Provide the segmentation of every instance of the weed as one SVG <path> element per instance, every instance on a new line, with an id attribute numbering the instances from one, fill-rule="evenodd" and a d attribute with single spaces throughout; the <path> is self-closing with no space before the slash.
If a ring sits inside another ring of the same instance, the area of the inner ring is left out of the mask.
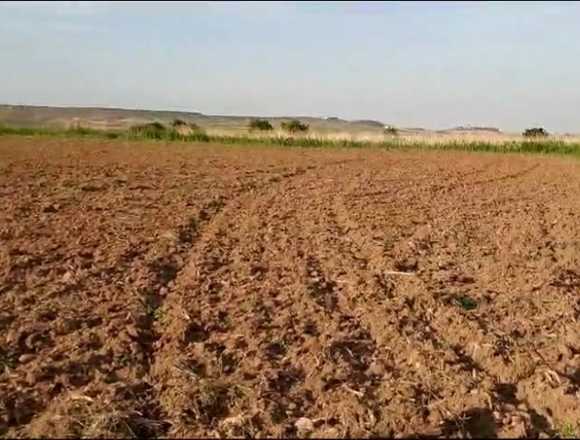
<path id="1" fill-rule="evenodd" d="M 0 373 L 6 372 L 11 369 L 13 369 L 16 365 L 16 360 L 15 355 L 11 353 L 0 348 Z"/>
<path id="2" fill-rule="evenodd" d="M 196 418 L 204 423 L 211 424 L 218 419 L 226 417 L 229 413 L 231 404 L 237 399 L 245 395 L 243 387 L 232 385 L 220 380 L 209 380 L 201 379 L 199 383 L 198 393 L 194 403 L 194 414 Z"/>
<path id="3" fill-rule="evenodd" d="M 131 364 L 132 362 L 131 356 L 127 353 L 123 352 L 118 358 L 117 361 L 120 366 L 125 367 Z"/>
<path id="4" fill-rule="evenodd" d="M 462 296 L 457 298 L 456 297 L 456 301 L 459 306 L 468 311 L 477 308 L 477 302 L 473 299 L 467 296 Z"/>
<path id="5" fill-rule="evenodd" d="M 79 401 L 72 406 L 70 412 L 66 416 L 67 421 L 70 425 L 70 429 L 76 436 L 86 438 L 102 437 L 117 438 L 121 437 L 126 438 L 138 438 L 127 415 L 115 410 L 110 411 L 99 408 L 89 402 Z"/>
<path id="6" fill-rule="evenodd" d="M 162 323 L 163 322 L 165 317 L 165 313 L 163 309 L 161 307 L 157 307 L 154 311 L 153 314 L 153 318 L 154 320 Z"/>
<path id="7" fill-rule="evenodd" d="M 163 312 L 159 305 L 159 301 L 152 295 L 147 295 L 139 300 L 143 308 L 145 313 L 149 319 L 154 320 L 158 320 L 163 318 Z"/>
<path id="8" fill-rule="evenodd" d="M 578 423 L 576 427 L 572 424 L 573 423 L 567 422 L 560 427 L 559 432 L 561 438 L 578 438 L 580 434 L 580 430 L 577 431 L 577 428 L 580 427 L 580 423 L 579 425 Z"/>

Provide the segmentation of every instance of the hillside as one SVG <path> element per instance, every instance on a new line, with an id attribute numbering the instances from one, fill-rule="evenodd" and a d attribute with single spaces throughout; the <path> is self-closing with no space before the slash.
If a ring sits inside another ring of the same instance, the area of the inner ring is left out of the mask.
<path id="1" fill-rule="evenodd" d="M 311 134 L 334 137 L 353 137 L 361 139 L 371 139 L 383 136 L 385 122 L 365 119 L 349 121 L 335 116 L 322 117 L 294 116 L 283 117 L 206 115 L 200 112 L 194 112 L 88 107 L 63 107 L 16 105 L 0 105 L 0 124 L 16 127 L 68 128 L 75 126 L 98 129 L 123 130 L 135 125 L 156 121 L 167 124 L 176 119 L 194 123 L 211 134 L 237 135 L 247 133 L 248 122 L 254 118 L 264 118 L 269 120 L 277 130 L 283 122 L 292 119 L 298 119 L 309 124 Z M 440 130 L 434 130 L 416 127 L 411 128 L 397 127 L 401 136 L 437 138 L 446 137 L 495 138 L 512 136 L 494 127 L 476 126 L 469 125 Z"/>
<path id="2" fill-rule="evenodd" d="M 132 125 L 156 121 L 167 123 L 175 119 L 181 119 L 185 121 L 195 123 L 204 129 L 222 129 L 228 131 L 236 131 L 243 130 L 254 116 L 233 116 L 207 115 L 197 112 L 164 111 L 132 109 L 76 107 L 23 106 L 19 105 L 0 105 L 0 123 L 12 126 L 25 127 L 35 126 L 52 127 L 69 127 L 77 123 L 85 127 L 113 129 L 119 129 L 126 128 Z M 290 117 L 267 117 L 276 128 L 282 122 L 293 118 L 297 118 L 310 124 L 311 129 L 323 133 L 341 132 L 345 131 L 357 133 L 361 132 L 380 133 L 384 125 L 382 122 L 365 120 L 357 121 L 349 121 L 333 117 L 325 118 L 288 116 Z"/>

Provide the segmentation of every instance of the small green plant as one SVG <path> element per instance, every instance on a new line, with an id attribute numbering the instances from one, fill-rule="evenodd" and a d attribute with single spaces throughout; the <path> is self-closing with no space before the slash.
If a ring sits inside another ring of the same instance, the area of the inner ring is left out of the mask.
<path id="1" fill-rule="evenodd" d="M 545 129 L 540 127 L 535 127 L 537 128 L 531 128 L 527 129 L 523 132 L 523 136 L 526 138 L 545 138 L 549 136 L 548 132 Z"/>
<path id="2" fill-rule="evenodd" d="M 158 307 L 154 310 L 153 314 L 153 318 L 154 320 L 162 323 L 164 322 L 165 314 L 164 309 L 160 307 Z"/>
<path id="3" fill-rule="evenodd" d="M 576 428 L 572 423 L 568 422 L 567 422 L 563 424 L 559 430 L 560 436 L 562 438 L 577 438 L 580 434 L 580 424 L 578 424 Z M 578 432 L 577 428 L 579 428 Z"/>
<path id="4" fill-rule="evenodd" d="M 249 122 L 248 127 L 250 131 L 269 131 L 273 130 L 273 126 L 272 125 L 268 120 L 262 119 L 253 119 Z"/>
<path id="5" fill-rule="evenodd" d="M 290 133 L 304 133 L 308 131 L 309 129 L 309 125 L 298 120 L 290 120 L 292 121 L 282 122 L 281 124 L 281 128 L 286 131 Z"/>
<path id="6" fill-rule="evenodd" d="M 3 350 L 0 347 L 0 373 L 6 372 L 7 371 L 15 367 L 16 365 L 16 360 L 14 355 L 13 354 Z"/>
<path id="7" fill-rule="evenodd" d="M 477 302 L 473 299 L 467 296 L 462 296 L 457 298 L 456 297 L 456 301 L 459 306 L 468 311 L 477 308 Z"/>
<path id="8" fill-rule="evenodd" d="M 131 364 L 133 362 L 129 353 L 123 352 L 117 359 L 118 364 L 121 366 L 127 366 Z"/>
<path id="9" fill-rule="evenodd" d="M 140 299 L 140 302 L 143 308 L 145 313 L 149 318 L 154 320 L 157 319 L 159 311 L 159 307 L 158 302 L 155 297 L 151 295 L 148 295 Z"/>
<path id="10" fill-rule="evenodd" d="M 222 418 L 230 411 L 230 406 L 237 397 L 237 390 L 228 383 L 222 380 L 214 380 L 202 379 L 197 382 L 198 386 L 195 400 L 192 404 L 194 417 L 198 420 L 208 424 L 212 423 L 217 419 Z"/>

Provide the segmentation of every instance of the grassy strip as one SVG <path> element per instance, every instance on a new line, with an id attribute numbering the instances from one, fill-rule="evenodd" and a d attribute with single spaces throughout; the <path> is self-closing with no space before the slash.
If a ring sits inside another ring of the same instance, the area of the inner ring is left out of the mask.
<path id="1" fill-rule="evenodd" d="M 0 135 L 42 136 L 69 137 L 92 137 L 106 139 L 114 139 L 126 136 L 126 132 L 116 131 L 97 130 L 86 128 L 62 129 L 58 129 L 38 127 L 31 128 L 29 127 L 11 127 L 0 125 Z"/>
<path id="2" fill-rule="evenodd" d="M 61 129 L 39 128 L 22 128 L 8 127 L 0 125 L 0 135 L 47 136 L 54 136 L 59 137 L 137 140 L 153 140 L 183 142 L 212 143 L 231 145 L 271 145 L 301 147 L 338 148 L 367 148 L 440 150 L 505 153 L 526 153 L 572 155 L 580 156 L 580 143 L 571 143 L 558 140 L 543 139 L 502 142 L 492 142 L 451 140 L 443 143 L 404 140 L 394 137 L 380 142 L 372 141 L 342 140 L 308 137 L 287 137 L 273 136 L 269 137 L 241 136 L 211 136 L 201 131 L 195 131 L 189 134 L 181 134 L 174 129 L 160 130 L 129 130 L 125 131 L 101 130 L 85 128 Z"/>
<path id="3" fill-rule="evenodd" d="M 456 140 L 443 143 L 412 143 L 409 145 L 415 148 L 434 150 L 452 150 L 499 153 L 524 153 L 547 154 L 575 155 L 580 156 L 580 143 L 570 143 L 558 140 L 529 140 L 502 142 L 494 143 L 490 142 L 470 141 L 454 141 Z"/>

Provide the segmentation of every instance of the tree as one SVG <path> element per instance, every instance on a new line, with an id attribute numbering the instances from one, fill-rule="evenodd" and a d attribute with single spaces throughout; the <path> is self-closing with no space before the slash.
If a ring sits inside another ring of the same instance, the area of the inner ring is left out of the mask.
<path id="1" fill-rule="evenodd" d="M 187 126 L 188 124 L 184 121 L 180 119 L 174 119 L 172 123 L 172 127 L 177 128 L 183 126 Z"/>
<path id="2" fill-rule="evenodd" d="M 249 123 L 249 130 L 252 131 L 256 130 L 263 131 L 268 131 L 273 130 L 273 126 L 272 125 L 269 121 L 262 119 L 252 119 Z"/>
<path id="3" fill-rule="evenodd" d="M 302 121 L 296 120 L 292 120 L 287 122 L 282 122 L 281 127 L 284 130 L 289 132 L 290 133 L 307 132 L 309 128 L 309 125 L 301 122 Z"/>
<path id="4" fill-rule="evenodd" d="M 548 133 L 545 129 L 540 127 L 535 127 L 537 128 L 531 128 L 527 129 L 523 132 L 523 136 L 527 138 L 543 138 L 548 137 Z"/>
<path id="5" fill-rule="evenodd" d="M 384 130 L 384 134 L 387 135 L 394 136 L 398 135 L 398 129 L 393 126 L 385 126 Z"/>

